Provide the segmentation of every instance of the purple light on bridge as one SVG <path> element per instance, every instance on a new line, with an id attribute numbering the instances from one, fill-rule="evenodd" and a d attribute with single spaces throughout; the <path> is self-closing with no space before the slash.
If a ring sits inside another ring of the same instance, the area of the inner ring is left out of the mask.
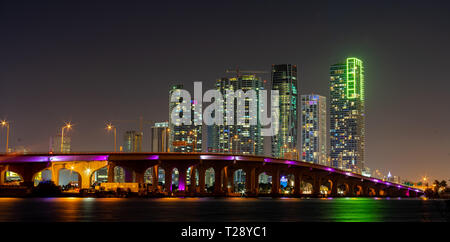
<path id="1" fill-rule="evenodd" d="M 399 188 L 401 188 L 401 186 L 399 185 L 396 186 Z"/>
<path id="2" fill-rule="evenodd" d="M 352 173 L 348 172 L 344 173 L 348 176 L 352 176 Z"/>
<path id="3" fill-rule="evenodd" d="M 385 182 L 385 186 L 386 185 L 390 186 L 392 184 L 388 182 Z"/>
<path id="4" fill-rule="evenodd" d="M 268 158 L 264 158 L 264 162 L 272 162 L 272 159 Z"/>
<path id="5" fill-rule="evenodd" d="M 377 179 L 372 179 L 373 182 L 378 183 L 380 181 Z"/>
<path id="6" fill-rule="evenodd" d="M 205 160 L 234 160 L 234 156 L 228 156 L 212 155 L 202 155 L 201 154 L 200 159 Z"/>
<path id="7" fill-rule="evenodd" d="M 0 158 L 0 163 L 3 162 L 19 162 L 17 163 L 24 162 L 48 162 L 49 160 L 49 156 L 5 156 Z"/>
<path id="8" fill-rule="evenodd" d="M 159 158 L 159 156 L 157 155 L 151 155 L 146 158 L 148 160 L 158 160 Z"/>
<path id="9" fill-rule="evenodd" d="M 54 162 L 63 161 L 104 161 L 108 160 L 109 155 L 59 155 L 55 156 L 51 156 L 50 158 L 50 161 L 56 161 Z"/>
<path id="10" fill-rule="evenodd" d="M 332 168 L 328 167 L 324 170 L 326 170 L 330 172 L 334 172 L 335 170 Z"/>
<path id="11" fill-rule="evenodd" d="M 179 180 L 178 189 L 178 190 L 183 191 L 185 191 L 185 182 L 181 180 Z"/>
<path id="12" fill-rule="evenodd" d="M 288 160 L 283 163 L 288 164 L 289 164 L 293 165 L 297 163 L 294 161 L 293 161 Z"/>

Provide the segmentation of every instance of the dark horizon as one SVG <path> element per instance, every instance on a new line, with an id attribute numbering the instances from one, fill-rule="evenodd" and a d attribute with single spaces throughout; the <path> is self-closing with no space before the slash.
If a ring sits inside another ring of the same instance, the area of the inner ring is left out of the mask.
<path id="1" fill-rule="evenodd" d="M 0 70 L 1 93 L 0 118 L 11 121 L 10 147 L 26 146 L 33 152 L 48 151 L 49 137 L 58 133 L 66 120 L 76 124 L 71 134 L 73 151 L 110 151 L 113 144 L 113 137 L 105 129 L 106 122 L 114 120 L 136 120 L 136 123 L 116 122 L 118 146 L 123 142 L 123 133 L 130 129 L 139 130 L 139 116 L 152 122 L 168 120 L 168 90 L 170 84 L 181 83 L 188 89 L 192 89 L 194 81 L 203 81 L 204 90 L 213 86 L 215 80 L 226 75 L 225 70 L 235 68 L 270 71 L 271 64 L 288 63 L 297 64 L 300 94 L 316 93 L 329 98 L 329 66 L 352 56 L 364 60 L 366 93 L 366 163 L 372 170 L 377 169 L 416 181 L 425 175 L 432 178 L 449 180 L 450 167 L 450 115 L 449 78 L 445 70 L 449 63 L 450 45 L 450 3 L 443 1 L 395 1 L 360 2 L 356 1 L 309 3 L 283 1 L 232 1 L 227 3 L 202 1 L 188 2 L 178 1 L 151 3 L 143 1 L 122 2 L 116 1 L 67 1 L 63 3 L 56 1 L 3 1 L 0 5 L 0 28 L 2 32 Z M 146 123 L 144 131 L 144 152 L 150 149 L 150 125 Z M 0 152 L 4 151 L 5 131 L 2 127 L 0 135 Z"/>

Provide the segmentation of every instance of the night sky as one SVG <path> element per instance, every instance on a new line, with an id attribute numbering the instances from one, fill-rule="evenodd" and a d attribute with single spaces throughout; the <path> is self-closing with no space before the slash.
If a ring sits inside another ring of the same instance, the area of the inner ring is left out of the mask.
<path id="1" fill-rule="evenodd" d="M 225 69 L 236 68 L 270 71 L 272 64 L 292 63 L 297 65 L 301 94 L 315 93 L 328 96 L 329 66 L 351 56 L 364 60 L 366 81 L 366 163 L 372 170 L 377 168 L 401 177 L 416 180 L 425 175 L 432 178 L 450 179 L 450 72 L 450 4 L 443 1 L 327 1 L 302 3 L 296 1 L 172 1 L 0 1 L 0 117 L 11 121 L 11 147 L 25 146 L 33 152 L 48 151 L 49 137 L 57 134 L 66 120 L 76 124 L 72 132 L 72 151 L 111 151 L 114 138 L 104 129 L 108 120 L 137 120 L 133 122 L 118 122 L 118 144 L 122 145 L 123 131 L 140 128 L 137 119 L 141 116 L 150 122 L 168 120 L 168 84 L 182 83 L 191 90 L 195 81 L 203 81 L 204 90 L 212 86 L 215 80 L 225 75 Z M 145 152 L 150 150 L 150 124 L 146 124 L 144 130 Z M 1 130 L 0 152 L 4 151 L 5 129 Z"/>

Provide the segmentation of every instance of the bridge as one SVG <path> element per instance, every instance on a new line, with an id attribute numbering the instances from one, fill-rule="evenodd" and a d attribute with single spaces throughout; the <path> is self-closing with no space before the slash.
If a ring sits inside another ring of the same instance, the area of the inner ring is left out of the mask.
<path id="1" fill-rule="evenodd" d="M 88 189 L 92 186 L 93 174 L 100 169 L 107 168 L 108 182 L 114 182 L 114 175 L 115 167 L 121 167 L 125 172 L 125 182 L 134 182 L 144 185 L 144 173 L 151 171 L 151 180 L 146 189 L 178 195 L 209 195 L 236 195 L 236 171 L 240 171 L 245 177 L 243 184 L 247 195 L 259 195 L 263 192 L 259 183 L 259 176 L 264 173 L 272 178 L 268 195 L 277 196 L 286 196 L 336 197 L 340 196 L 353 197 L 357 196 L 396 197 L 415 197 L 423 195 L 424 191 L 399 184 L 393 183 L 330 167 L 306 162 L 250 155 L 209 153 L 112 153 L 26 154 L 6 154 L 0 155 L 0 185 L 5 184 L 5 172 L 10 171 L 18 174 L 21 178 L 24 185 L 32 186 L 38 173 L 48 169 L 51 173 L 51 179 L 57 186 L 59 181 L 59 170 L 67 169 L 78 174 L 78 181 L 81 189 Z M 214 170 L 214 183 L 212 191 L 206 191 L 205 186 L 205 178 L 206 170 Z M 283 192 L 280 180 L 288 177 L 293 185 L 293 190 Z M 174 188 L 172 178 L 175 169 L 178 170 L 178 186 Z M 164 186 L 158 184 L 159 171 L 164 171 Z M 303 185 L 308 183 L 309 191 L 302 190 Z"/>

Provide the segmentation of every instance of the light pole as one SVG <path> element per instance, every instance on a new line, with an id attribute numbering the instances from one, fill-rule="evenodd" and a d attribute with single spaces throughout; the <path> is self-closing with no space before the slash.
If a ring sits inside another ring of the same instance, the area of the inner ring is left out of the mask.
<path id="1" fill-rule="evenodd" d="M 4 128 L 5 125 L 7 127 L 6 144 L 6 149 L 5 153 L 8 153 L 9 147 L 9 132 L 10 126 L 9 122 L 8 122 L 5 120 L 4 119 L 1 123 L 1 124 Z"/>
<path id="2" fill-rule="evenodd" d="M 116 152 L 116 127 L 111 124 L 109 124 L 108 123 L 107 128 L 108 131 L 113 130 L 114 132 L 114 152 Z"/>
<path id="3" fill-rule="evenodd" d="M 63 153 L 63 149 L 64 135 L 64 130 L 65 128 L 70 129 L 71 129 L 72 125 L 73 124 L 67 123 L 66 124 L 66 125 L 62 127 L 61 142 L 61 153 Z"/>

